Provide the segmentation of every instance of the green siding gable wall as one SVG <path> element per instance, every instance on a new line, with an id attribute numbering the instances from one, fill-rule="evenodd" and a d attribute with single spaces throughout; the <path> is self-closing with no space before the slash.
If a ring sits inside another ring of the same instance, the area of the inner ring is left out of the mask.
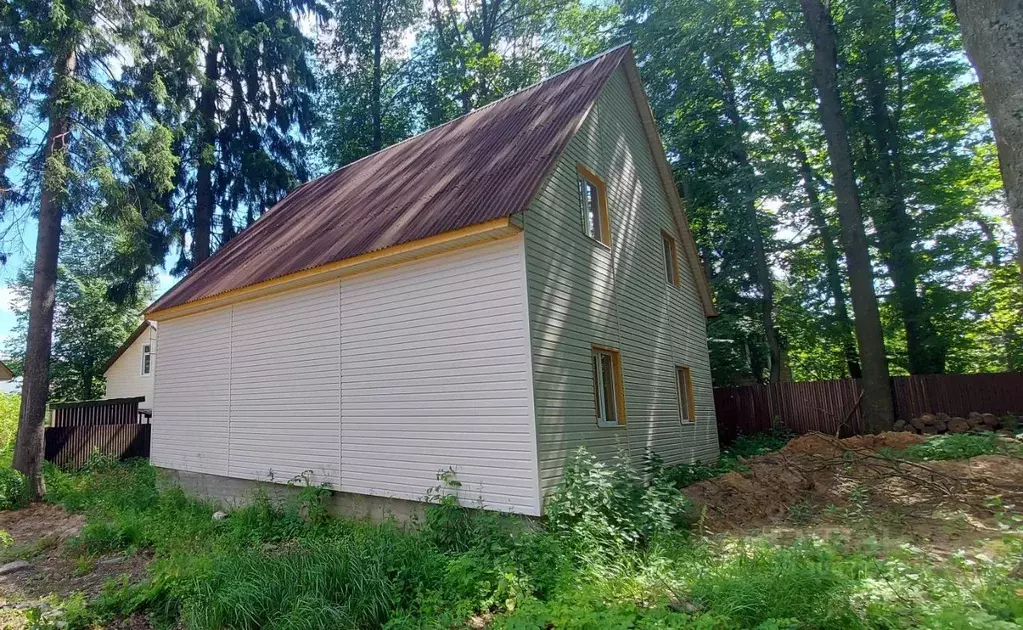
<path id="1" fill-rule="evenodd" d="M 677 235 L 671 211 L 623 68 L 619 68 L 604 88 L 591 112 L 557 163 L 552 174 L 523 216 L 540 481 L 543 492 L 559 483 L 564 465 L 581 445 L 605 460 L 622 451 L 639 460 L 652 450 L 670 464 L 714 460 L 718 455 L 718 446 L 704 314 L 691 270 L 683 255 L 683 245 L 676 236 L 680 286 L 670 286 L 664 278 L 661 232 Z M 593 344 L 617 348 L 621 355 L 628 424 L 615 428 L 598 428 L 594 415 L 590 354 Z M 581 163 L 605 180 L 613 243 L 610 249 L 584 235 L 577 193 L 577 165 Z M 697 422 L 680 423 L 675 381 L 675 364 L 691 368 Z"/>

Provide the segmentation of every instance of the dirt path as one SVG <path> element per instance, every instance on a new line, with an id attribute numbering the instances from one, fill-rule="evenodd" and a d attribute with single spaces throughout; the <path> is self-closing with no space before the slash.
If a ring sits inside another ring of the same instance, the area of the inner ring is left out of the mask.
<path id="1" fill-rule="evenodd" d="M 0 512 L 0 573 L 8 571 L 0 576 L 0 629 L 27 627 L 27 615 L 37 613 L 47 617 L 59 617 L 60 611 L 54 608 L 54 603 L 76 594 L 91 598 L 99 594 L 110 580 L 126 575 L 134 582 L 141 578 L 151 557 L 147 554 L 90 556 L 78 554 L 66 548 L 65 542 L 79 533 L 85 522 L 81 515 L 70 514 L 59 507 L 44 503 L 38 503 L 24 509 L 10 512 Z"/>

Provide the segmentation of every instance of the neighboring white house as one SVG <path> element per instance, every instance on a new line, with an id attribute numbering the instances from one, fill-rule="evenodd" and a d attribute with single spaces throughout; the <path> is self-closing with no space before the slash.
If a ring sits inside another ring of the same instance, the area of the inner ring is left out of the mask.
<path id="1" fill-rule="evenodd" d="M 236 494 L 243 480 L 286 481 L 306 471 L 313 483 L 326 483 L 354 502 L 360 497 L 421 500 L 443 470 L 454 470 L 464 503 L 535 516 L 578 446 L 609 459 L 622 450 L 640 459 L 653 450 L 671 464 L 715 459 L 718 452 L 705 319 L 715 314 L 704 274 L 629 48 L 618 48 L 542 82 L 299 187 L 151 306 L 146 316 L 160 324 L 160 362 L 156 364 L 152 462 L 211 494 Z"/>
<path id="2" fill-rule="evenodd" d="M 151 410 L 154 396 L 154 374 L 156 357 L 157 329 L 149 320 L 142 322 L 109 359 L 103 370 L 106 381 L 105 399 L 145 397 L 145 401 L 138 406 L 142 410 Z"/>

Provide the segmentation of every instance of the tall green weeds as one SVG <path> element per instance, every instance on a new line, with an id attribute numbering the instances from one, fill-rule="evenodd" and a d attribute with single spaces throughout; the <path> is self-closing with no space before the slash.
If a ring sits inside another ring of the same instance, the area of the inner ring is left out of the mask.
<path id="1" fill-rule="evenodd" d="M 672 472 L 653 458 L 639 470 L 626 459 L 603 463 L 582 450 L 570 462 L 562 486 L 552 494 L 544 523 L 460 507 L 444 488 L 455 480 L 443 479 L 421 521 L 412 525 L 327 518 L 324 488 L 300 487 L 286 501 L 262 494 L 224 520 L 212 520 L 213 505 L 186 498 L 179 490 L 158 491 L 155 470 L 145 463 L 90 462 L 90 472 L 68 473 L 47 467 L 49 499 L 86 515 L 88 523 L 66 552 L 92 558 L 98 554 L 146 551 L 155 555 L 144 581 L 112 581 L 100 597 L 86 604 L 76 603 L 69 630 L 136 613 L 147 614 L 157 625 L 195 629 L 234 628 L 452 628 L 486 620 L 490 627 L 511 629 L 696 628 L 905 628 L 929 620 L 942 627 L 1013 627 L 1023 613 L 1013 595 L 1023 584 L 1008 573 L 1023 556 L 1023 546 L 1010 547 L 999 563 L 961 565 L 975 576 L 963 582 L 892 552 L 850 549 L 849 543 L 802 539 L 790 546 L 700 538 L 686 529 L 684 501 Z"/>

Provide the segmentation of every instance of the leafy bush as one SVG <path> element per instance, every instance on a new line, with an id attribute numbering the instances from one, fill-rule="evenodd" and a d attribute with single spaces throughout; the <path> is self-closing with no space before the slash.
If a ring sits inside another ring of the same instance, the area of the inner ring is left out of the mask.
<path id="1" fill-rule="evenodd" d="M 12 393 L 0 393 L 0 466 L 6 466 L 11 462 L 17 429 L 20 404 L 20 395 Z"/>
<path id="2" fill-rule="evenodd" d="M 1023 451 L 1018 444 L 1010 443 L 993 433 L 968 433 L 964 434 L 949 434 L 934 436 L 922 443 L 910 446 L 901 452 L 900 456 L 906 459 L 919 461 L 961 460 L 987 454 L 1003 454 L 1019 456 L 1023 456 Z"/>
<path id="3" fill-rule="evenodd" d="M 7 510 L 16 509 L 22 507 L 27 503 L 28 495 L 28 490 L 25 477 L 20 473 L 12 468 L 0 467 L 0 510 Z"/>
<path id="4" fill-rule="evenodd" d="M 729 446 L 721 450 L 718 460 L 715 464 L 686 464 L 669 467 L 665 473 L 677 487 L 682 488 L 743 468 L 740 460 L 758 456 L 782 449 L 795 435 L 786 429 L 776 429 L 770 432 L 747 435 L 741 435 Z"/>
<path id="5" fill-rule="evenodd" d="M 549 528 L 555 532 L 572 535 L 602 545 L 644 545 L 658 534 L 667 533 L 682 526 L 686 509 L 686 501 L 657 458 L 651 457 L 647 478 L 649 483 L 626 456 L 620 455 L 611 463 L 602 462 L 581 447 L 565 470 L 562 482 L 550 496 L 546 510 Z"/>

